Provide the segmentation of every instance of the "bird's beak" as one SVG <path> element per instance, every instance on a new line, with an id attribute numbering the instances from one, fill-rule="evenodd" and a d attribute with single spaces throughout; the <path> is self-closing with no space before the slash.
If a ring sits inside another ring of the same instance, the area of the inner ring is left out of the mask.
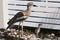
<path id="1" fill-rule="evenodd" d="M 32 5 L 35 7 L 37 7 L 37 5 Z"/>

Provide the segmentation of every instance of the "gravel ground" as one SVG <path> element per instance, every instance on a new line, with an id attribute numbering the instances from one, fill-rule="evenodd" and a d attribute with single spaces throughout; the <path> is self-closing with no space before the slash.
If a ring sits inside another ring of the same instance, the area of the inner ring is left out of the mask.
<path id="1" fill-rule="evenodd" d="M 52 40 L 47 38 L 46 38 L 43 40 Z M 60 36 L 58 39 L 59 40 L 60 40 Z M 4 39 L 0 39 L 1 40 L 6 40 Z M 57 39 L 53 39 L 56 40 L 57 40 Z M 40 40 L 42 40 L 41 38 Z"/>

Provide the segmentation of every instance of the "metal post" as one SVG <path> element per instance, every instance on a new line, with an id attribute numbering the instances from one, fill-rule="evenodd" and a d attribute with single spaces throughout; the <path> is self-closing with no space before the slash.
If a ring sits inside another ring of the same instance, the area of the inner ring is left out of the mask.
<path id="1" fill-rule="evenodd" d="M 48 0 L 46 0 L 46 3 L 48 3 Z M 48 5 L 46 5 L 46 8 L 48 8 Z"/>
<path id="2" fill-rule="evenodd" d="M 37 35 L 38 38 L 38 35 L 41 29 L 40 28 L 41 24 L 38 24 Z"/>

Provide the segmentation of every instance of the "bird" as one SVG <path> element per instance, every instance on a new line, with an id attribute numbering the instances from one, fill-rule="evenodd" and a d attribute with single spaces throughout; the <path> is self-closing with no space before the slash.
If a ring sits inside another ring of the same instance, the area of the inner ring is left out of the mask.
<path id="1" fill-rule="evenodd" d="M 28 18 L 31 12 L 32 6 L 33 6 L 33 2 L 29 2 L 28 4 L 27 2 L 27 9 L 24 11 L 23 11 L 16 13 L 16 15 L 12 18 L 9 20 L 7 24 L 8 24 L 8 27 L 6 29 L 10 28 L 14 23 L 19 22 L 21 23 L 22 22 Z"/>

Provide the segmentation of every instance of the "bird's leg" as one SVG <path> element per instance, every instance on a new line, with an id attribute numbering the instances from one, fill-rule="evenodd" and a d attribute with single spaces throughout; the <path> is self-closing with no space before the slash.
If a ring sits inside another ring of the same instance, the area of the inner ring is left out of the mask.
<path id="1" fill-rule="evenodd" d="M 20 31 L 20 27 L 19 29 L 21 22 L 19 22 L 18 30 Z"/>
<path id="2" fill-rule="evenodd" d="M 21 25 L 22 31 L 22 35 L 20 36 L 23 36 L 23 20 L 22 22 L 22 27 Z"/>
<path id="3" fill-rule="evenodd" d="M 20 26 L 21 22 L 20 21 L 18 26 L 19 34 L 20 32 Z M 18 39 L 19 40 L 20 40 L 20 33 Z"/>

